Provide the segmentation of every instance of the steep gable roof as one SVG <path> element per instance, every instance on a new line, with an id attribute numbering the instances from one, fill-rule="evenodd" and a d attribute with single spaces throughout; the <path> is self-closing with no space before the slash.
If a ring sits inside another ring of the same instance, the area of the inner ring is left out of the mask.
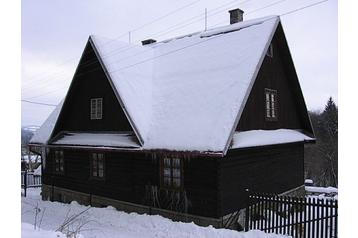
<path id="1" fill-rule="evenodd" d="M 268 47 L 279 23 L 279 17 L 272 16 L 259 19 L 237 23 L 229 26 L 196 33 L 144 46 L 135 46 L 125 43 L 96 36 L 90 38 L 103 67 L 128 115 L 134 123 L 137 135 L 142 143 L 142 149 L 162 149 L 182 151 L 209 151 L 226 153 L 249 94 Z"/>

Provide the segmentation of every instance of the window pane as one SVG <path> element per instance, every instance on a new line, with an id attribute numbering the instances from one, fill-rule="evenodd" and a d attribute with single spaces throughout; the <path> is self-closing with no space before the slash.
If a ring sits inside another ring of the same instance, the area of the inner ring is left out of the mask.
<path id="1" fill-rule="evenodd" d="M 173 169 L 173 177 L 180 178 L 181 172 L 180 174 L 180 169 Z"/>
<path id="2" fill-rule="evenodd" d="M 275 117 L 275 95 L 273 94 L 271 94 L 271 111 L 272 117 Z"/>
<path id="3" fill-rule="evenodd" d="M 270 96 L 269 92 L 267 92 L 265 93 L 266 97 L 266 105 L 269 105 L 270 97 Z"/>
<path id="4" fill-rule="evenodd" d="M 173 178 L 173 186 L 177 188 L 181 186 L 181 182 L 179 178 Z"/>
<path id="5" fill-rule="evenodd" d="M 103 160 L 98 160 L 98 167 L 99 169 L 103 169 Z"/>
<path id="6" fill-rule="evenodd" d="M 97 116 L 97 119 L 101 119 L 102 117 L 102 100 L 100 97 L 97 101 L 97 108 L 96 112 Z"/>
<path id="7" fill-rule="evenodd" d="M 180 168 L 180 159 L 173 159 L 173 167 L 176 168 Z"/>
<path id="8" fill-rule="evenodd" d="M 266 112 L 266 117 L 269 117 L 267 118 L 271 117 L 270 113 L 270 109 L 267 109 Z"/>
<path id="9" fill-rule="evenodd" d="M 103 169 L 99 169 L 98 173 L 98 177 L 101 177 L 102 178 L 104 174 L 104 173 Z"/>
<path id="10" fill-rule="evenodd" d="M 166 176 L 170 177 L 171 175 L 171 170 L 169 168 L 165 168 L 164 171 L 164 176 Z"/>
<path id="11" fill-rule="evenodd" d="M 97 169 L 97 165 L 98 161 L 97 163 L 97 158 L 93 158 L 92 164 L 92 168 L 95 172 Z"/>
<path id="12" fill-rule="evenodd" d="M 164 161 L 164 167 L 170 167 L 170 159 L 169 158 L 165 158 Z"/>
<path id="13" fill-rule="evenodd" d="M 267 118 L 271 117 L 270 106 L 270 96 L 269 92 L 267 92 L 265 93 L 266 99 L 266 117 L 269 117 Z"/>
<path id="14" fill-rule="evenodd" d="M 97 170 L 93 170 L 92 175 L 92 176 L 97 177 Z"/>
<path id="15" fill-rule="evenodd" d="M 166 187 L 170 187 L 171 185 L 170 177 L 164 177 L 164 184 Z"/>

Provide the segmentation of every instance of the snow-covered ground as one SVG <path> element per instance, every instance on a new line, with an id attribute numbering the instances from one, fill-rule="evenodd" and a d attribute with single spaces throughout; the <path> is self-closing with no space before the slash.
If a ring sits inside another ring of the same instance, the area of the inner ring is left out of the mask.
<path id="1" fill-rule="evenodd" d="M 31 224 L 26 223 L 22 223 L 21 226 L 22 237 L 31 238 L 66 238 L 65 234 L 64 234 L 60 232 L 50 231 L 39 229 L 37 229 L 35 230 L 33 225 Z"/>
<path id="2" fill-rule="evenodd" d="M 77 214 L 84 212 L 78 216 L 70 226 L 63 230 L 74 230 L 82 225 L 80 235 L 85 238 L 99 238 L 103 237 L 108 238 L 115 237 L 136 238 L 143 237 L 170 238 L 183 237 L 194 238 L 209 237 L 242 238 L 282 238 L 286 236 L 265 233 L 260 231 L 239 232 L 226 229 L 216 229 L 212 227 L 201 227 L 191 223 L 175 222 L 157 215 L 140 215 L 136 213 L 127 213 L 118 211 L 112 207 L 102 208 L 97 208 L 79 205 L 78 203 L 65 204 L 56 202 L 42 201 L 40 195 L 41 188 L 28 189 L 27 197 L 22 197 L 22 218 L 22 238 L 43 237 L 55 237 L 62 238 L 61 234 L 54 232 L 67 220 Z M 34 230 L 34 223 L 41 229 Z"/>

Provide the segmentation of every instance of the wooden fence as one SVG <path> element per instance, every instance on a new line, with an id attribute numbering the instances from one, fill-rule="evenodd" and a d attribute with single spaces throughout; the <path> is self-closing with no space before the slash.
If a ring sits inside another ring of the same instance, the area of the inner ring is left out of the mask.
<path id="1" fill-rule="evenodd" d="M 27 188 L 34 187 L 41 187 L 42 183 L 41 175 L 35 175 L 33 172 L 21 171 L 21 186 L 24 190 L 24 195 L 26 198 Z"/>
<path id="2" fill-rule="evenodd" d="M 246 209 L 245 228 L 246 231 L 254 229 L 258 229 L 268 233 L 284 234 L 299 238 L 330 238 L 337 237 L 338 201 L 330 198 L 321 199 L 314 197 L 295 197 L 281 196 L 266 194 L 250 193 L 248 196 L 248 201 Z"/>

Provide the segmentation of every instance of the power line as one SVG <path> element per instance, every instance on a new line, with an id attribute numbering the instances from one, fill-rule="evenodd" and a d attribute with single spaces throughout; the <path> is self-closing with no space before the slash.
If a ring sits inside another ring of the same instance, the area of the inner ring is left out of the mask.
<path id="1" fill-rule="evenodd" d="M 303 7 L 290 11 L 280 15 L 281 16 L 287 15 L 301 10 L 317 5 L 318 5 L 325 2 L 330 1 L 328 0 L 322 0 L 324 1 L 317 2 Z"/>
<path id="2" fill-rule="evenodd" d="M 27 103 L 39 105 L 48 106 L 52 106 L 56 107 L 57 105 L 45 103 L 37 102 L 26 100 L 21 100 L 22 102 L 26 102 Z"/>
<path id="3" fill-rule="evenodd" d="M 330 0 L 324 0 L 308 5 L 307 5 L 303 7 L 295 9 L 279 15 L 279 16 L 283 16 L 288 15 L 295 12 L 317 5 L 321 4 Z M 279 0 L 281 1 L 277 1 L 275 4 L 271 4 L 267 5 L 266 6 L 259 9 L 254 10 L 247 13 L 248 14 L 250 14 L 259 10 L 261 10 L 270 7 L 274 5 L 276 5 L 282 2 L 287 1 L 285 0 Z M 227 21 L 222 21 L 218 23 L 212 26 L 217 26 L 226 22 Z"/>
<path id="4" fill-rule="evenodd" d="M 201 42 L 186 46 L 182 48 L 177 49 L 173 51 L 165 53 L 165 54 L 157 56 L 144 60 L 138 62 L 128 66 L 126 66 L 122 68 L 114 70 L 108 73 L 118 72 L 116 71 L 118 71 L 136 66 L 136 65 L 141 64 L 154 59 L 157 58 L 173 53 L 178 51 L 192 46 L 201 43 L 205 42 L 206 41 L 201 41 Z M 287 12 L 280 15 L 281 16 L 287 15 L 304 9 L 323 3 L 329 0 L 324 0 L 300 8 Z M 95 68 L 91 70 L 90 71 L 84 72 L 76 76 L 78 77 L 83 75 L 84 74 L 97 70 L 97 68 Z M 124 58 L 124 60 L 131 57 L 136 56 L 134 55 L 131 56 L 126 58 Z M 217 37 L 212 37 L 207 40 L 212 39 Z M 278 2 L 282 2 L 283 1 L 279 1 L 275 3 L 278 4 Z M 220 36 L 222 35 L 217 35 Z M 37 95 L 36 97 L 38 97 Z"/>
<path id="5" fill-rule="evenodd" d="M 202 0 L 197 0 L 185 5 L 170 12 L 151 21 L 136 28 L 129 31 L 132 33 L 141 29 L 145 28 L 145 27 L 150 25 L 163 19 L 178 12 L 195 4 L 201 1 Z M 115 41 L 127 35 L 129 33 L 125 33 L 115 38 L 108 42 L 105 43 L 108 44 L 112 41 Z M 61 62 L 58 66 L 64 65 L 69 63 L 76 59 L 77 58 L 72 58 L 68 60 L 67 60 L 62 63 Z M 37 77 L 36 75 L 35 77 Z M 33 76 L 32 78 L 34 78 Z"/>
<path id="6" fill-rule="evenodd" d="M 174 25 L 164 30 L 164 34 L 163 31 L 158 32 L 154 34 L 154 37 L 162 36 L 171 32 L 192 24 L 196 22 L 201 20 L 202 18 L 202 14 L 195 16 Z M 136 28 L 131 32 L 136 31 L 159 20 L 176 12 L 192 5 L 198 2 L 199 1 L 197 1 L 190 4 L 186 5 L 167 14 L 154 20 L 151 22 Z M 131 45 L 133 46 L 125 46 L 114 50 L 105 55 L 104 54 L 101 59 L 106 58 L 131 49 L 137 47 L 136 45 Z M 38 87 L 36 83 L 29 87 L 31 88 L 36 88 L 40 89 L 45 87 L 42 86 L 51 84 L 51 82 L 47 78 L 43 78 L 43 80 L 39 80 L 38 82 L 47 81 L 41 86 L 43 87 Z M 221 5 L 209 11 L 210 12 L 219 9 L 237 2 L 237 0 L 234 0 Z M 94 60 L 90 60 L 81 65 L 85 67 L 94 64 L 98 61 Z M 192 19 L 199 18 L 197 17 L 201 17 L 200 19 L 194 21 L 189 23 L 182 26 L 176 27 L 174 26 L 180 25 Z M 117 40 L 119 38 L 115 38 L 110 40 L 102 45 L 106 45 Z M 227 10 L 228 9 L 224 9 L 224 10 L 217 11 L 210 15 L 208 16 L 212 16 Z M 37 97 L 49 94 L 49 93 L 45 93 L 34 97 L 32 97 L 29 99 L 37 98 Z M 239 4 L 243 4 L 253 0 L 245 0 L 247 1 L 243 1 Z M 58 75 L 64 74 L 66 72 L 62 71 Z M 122 34 L 121 37 L 125 36 L 127 34 Z M 57 91 L 53 89 L 50 93 L 52 92 Z M 123 62 L 123 59 L 118 60 Z M 158 33 L 163 33 L 158 35 L 157 36 Z M 133 56 L 129 56 L 131 57 L 135 56 L 134 54 Z M 175 27 L 174 29 L 172 28 Z M 124 60 L 126 59 L 125 57 Z"/>
<path id="7" fill-rule="evenodd" d="M 149 58 L 150 59 L 143 60 L 128 66 L 122 67 L 122 68 L 111 71 L 109 73 L 117 72 L 121 70 L 130 68 L 136 66 L 136 65 L 144 63 L 151 60 L 165 56 L 176 52 L 190 47 L 196 45 L 203 43 L 209 40 L 214 39 L 218 37 L 220 37 L 224 34 L 220 34 L 222 35 L 219 35 L 208 38 L 208 40 L 201 41 L 184 47 L 179 48 L 169 52 L 165 53 L 164 54 Z M 322 0 L 324 1 L 316 2 L 316 3 L 305 6 L 279 15 L 280 16 L 288 15 L 289 14 L 311 7 L 322 3 L 327 1 L 329 0 Z M 269 20 L 275 17 L 275 16 L 273 17 L 266 20 Z M 90 70 L 89 72 L 91 72 Z"/>
<path id="8" fill-rule="evenodd" d="M 260 8 L 247 12 L 246 14 L 250 14 L 256 12 L 270 7 L 281 3 L 286 1 L 288 0 L 280 0 L 278 1 L 277 1 L 273 3 L 272 3 Z"/>

